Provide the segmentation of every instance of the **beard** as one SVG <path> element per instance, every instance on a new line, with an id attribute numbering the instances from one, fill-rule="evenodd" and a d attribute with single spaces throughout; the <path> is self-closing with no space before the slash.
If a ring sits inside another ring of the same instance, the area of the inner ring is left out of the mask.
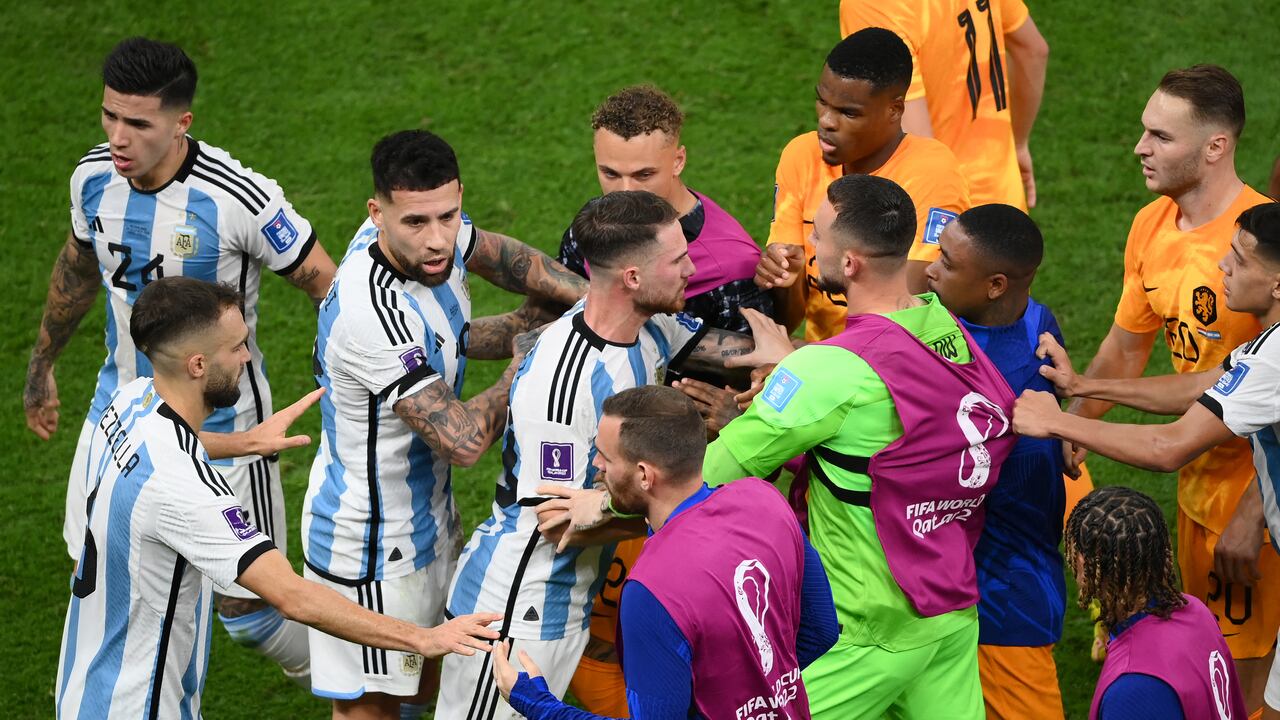
<path id="1" fill-rule="evenodd" d="M 388 249 L 398 264 L 405 269 L 405 274 L 414 281 L 427 287 L 436 287 L 446 282 L 453 272 L 454 266 L 454 254 L 449 255 L 444 270 L 436 274 L 429 274 L 422 270 L 421 263 L 414 262 L 402 254 L 388 243 Z"/>
<path id="2" fill-rule="evenodd" d="M 838 280 L 830 277 L 823 272 L 820 264 L 818 268 L 819 271 L 814 281 L 817 288 L 821 291 L 834 295 L 843 296 L 847 290 L 842 279 Z"/>
<path id="3" fill-rule="evenodd" d="M 239 369 L 233 373 L 228 373 L 224 375 L 212 374 L 204 390 L 204 400 L 206 405 L 216 409 L 235 406 L 241 395 L 239 384 Z"/>
<path id="4" fill-rule="evenodd" d="M 1198 156 L 1192 155 L 1164 171 L 1155 179 L 1158 184 L 1154 191 L 1162 195 L 1175 197 L 1181 195 L 1197 185 L 1200 181 L 1200 160 Z"/>
<path id="5" fill-rule="evenodd" d="M 652 314 L 677 313 L 684 309 L 685 303 L 684 286 L 677 293 L 664 295 L 657 292 L 645 292 L 636 296 L 635 305 L 641 311 Z"/>

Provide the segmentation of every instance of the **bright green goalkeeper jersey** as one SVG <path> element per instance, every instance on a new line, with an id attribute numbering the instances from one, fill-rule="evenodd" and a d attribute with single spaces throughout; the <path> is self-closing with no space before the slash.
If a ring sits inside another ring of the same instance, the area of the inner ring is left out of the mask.
<path id="1" fill-rule="evenodd" d="M 767 476 L 789 459 L 819 444 L 844 454 L 870 457 L 900 437 L 903 429 L 887 386 L 865 361 L 844 348 L 810 344 L 788 355 L 772 374 L 745 414 L 731 422 L 708 448 L 703 474 L 713 486 L 746 476 Z M 977 621 L 974 606 L 926 619 L 917 613 L 892 576 L 869 508 L 839 502 L 821 482 L 810 484 L 808 514 L 812 544 L 819 553 L 830 580 L 843 634 L 853 644 L 899 651 L 922 647 Z M 932 293 L 921 295 L 927 304 L 891 313 L 887 316 L 953 362 L 966 363 L 971 360 L 970 350 L 955 320 Z M 872 488 L 869 475 L 850 472 L 820 460 L 826 473 L 837 486 L 858 492 Z"/>

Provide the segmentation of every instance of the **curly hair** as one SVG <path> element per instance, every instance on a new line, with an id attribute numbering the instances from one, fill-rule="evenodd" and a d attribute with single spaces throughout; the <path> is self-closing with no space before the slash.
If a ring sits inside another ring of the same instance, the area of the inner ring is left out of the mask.
<path id="1" fill-rule="evenodd" d="M 606 129 L 626 140 L 636 136 L 650 133 L 656 130 L 661 130 L 673 139 L 679 137 L 684 119 L 683 113 L 673 99 L 661 90 L 651 85 L 637 85 L 624 88 L 606 99 L 595 111 L 592 118 L 592 130 Z"/>
<path id="2" fill-rule="evenodd" d="M 1083 572 L 1077 572 L 1079 606 L 1085 609 L 1093 599 L 1099 602 L 1100 619 L 1108 629 L 1114 629 L 1138 606 L 1151 615 L 1167 618 L 1186 603 L 1178 588 L 1168 529 L 1160 509 L 1150 497 L 1128 487 L 1108 486 L 1094 491 L 1082 499 L 1071 514 L 1065 530 L 1065 547 L 1068 566 Z"/>

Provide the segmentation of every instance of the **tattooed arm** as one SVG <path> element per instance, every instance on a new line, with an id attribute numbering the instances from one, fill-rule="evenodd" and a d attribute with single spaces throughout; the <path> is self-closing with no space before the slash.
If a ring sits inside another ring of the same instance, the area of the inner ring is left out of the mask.
<path id="1" fill-rule="evenodd" d="M 526 298 L 525 302 L 517 309 L 504 314 L 479 318 L 473 321 L 470 328 L 466 351 L 467 359 L 495 360 L 512 357 L 512 343 L 520 334 L 532 331 L 556 319 L 559 316 L 540 303 L 533 302 L 531 298 Z"/>
<path id="2" fill-rule="evenodd" d="M 464 403 L 458 400 L 447 383 L 438 379 L 417 392 L 396 402 L 392 409 L 438 454 L 446 458 L 451 464 L 466 467 L 474 465 L 499 436 L 505 426 L 509 390 L 516 371 L 524 354 L 520 353 L 509 365 L 497 383 Z"/>
<path id="3" fill-rule="evenodd" d="M 748 335 L 711 327 L 706 332 L 682 364 L 683 369 L 703 371 L 722 372 L 727 368 L 741 367 L 743 358 L 750 355 L 755 348 L 754 340 Z"/>
<path id="4" fill-rule="evenodd" d="M 336 271 L 336 265 L 317 240 L 297 267 L 284 276 L 289 283 L 308 294 L 317 310 L 327 294 Z"/>
<path id="5" fill-rule="evenodd" d="M 30 357 L 23 398 L 28 427 L 41 438 L 47 440 L 57 428 L 59 403 L 54 375 L 54 365 L 82 319 L 94 303 L 100 283 L 97 259 L 92 249 L 83 246 L 70 234 L 54 265 L 38 337 Z"/>
<path id="6" fill-rule="evenodd" d="M 468 263 L 468 270 L 475 272 L 498 287 L 514 292 L 547 299 L 565 306 L 572 305 L 586 293 L 587 281 L 540 251 L 518 240 L 504 235 L 483 230 L 477 230 L 476 246 Z"/>

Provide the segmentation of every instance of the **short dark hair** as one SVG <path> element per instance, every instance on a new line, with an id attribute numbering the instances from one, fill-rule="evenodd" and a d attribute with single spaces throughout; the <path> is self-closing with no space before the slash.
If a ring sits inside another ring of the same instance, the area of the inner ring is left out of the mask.
<path id="1" fill-rule="evenodd" d="M 1007 204 L 993 203 L 974 207 L 960 214 L 956 221 L 994 271 L 1021 278 L 1033 276 L 1043 259 L 1043 237 L 1037 225 L 1027 214 L 1018 208 Z"/>
<path id="2" fill-rule="evenodd" d="M 1199 123 L 1214 123 L 1226 126 L 1237 139 L 1244 128 L 1246 115 L 1243 89 L 1238 80 L 1228 71 L 1220 66 L 1208 64 L 1199 64 L 1183 69 L 1177 69 L 1167 72 L 1160 81 L 1159 89 L 1167 94 L 1186 100 L 1191 104 L 1194 118 Z"/>
<path id="3" fill-rule="evenodd" d="M 1273 201 L 1254 206 L 1241 213 L 1236 221 L 1236 225 L 1242 230 L 1253 236 L 1257 241 L 1256 249 L 1259 255 L 1272 264 L 1280 263 L 1280 202 Z"/>
<path id="4" fill-rule="evenodd" d="M 129 329 L 134 345 L 151 360 L 155 351 L 163 351 L 171 344 L 193 333 L 206 330 L 217 323 L 229 307 L 236 307 L 243 311 L 243 297 L 232 286 L 179 276 L 158 279 L 146 285 L 133 304 Z"/>
<path id="5" fill-rule="evenodd" d="M 872 27 L 863 29 L 846 37 L 831 50 L 826 59 L 826 65 L 838 76 L 845 79 L 867 81 L 876 93 L 889 89 L 905 92 L 910 86 L 913 65 L 909 48 L 894 32 L 883 28 Z"/>
<path id="6" fill-rule="evenodd" d="M 897 183 L 884 178 L 862 174 L 842 176 L 828 186 L 827 195 L 836 212 L 833 228 L 837 235 L 874 257 L 889 257 L 905 259 L 914 241 L 916 232 L 916 216 L 914 204 L 908 194 Z"/>
<path id="7" fill-rule="evenodd" d="M 155 96 L 160 98 L 162 108 L 180 107 L 189 108 L 194 98 L 197 82 L 197 71 L 193 62 L 179 46 L 142 37 L 130 37 L 117 44 L 105 59 L 102 71 L 104 85 L 124 95 Z"/>
<path id="8" fill-rule="evenodd" d="M 461 178 L 455 152 L 445 140 L 426 130 L 407 130 L 391 134 L 381 139 L 374 147 L 371 158 L 374 188 L 377 195 L 389 199 L 394 190 L 421 191 L 436 189 Z"/>
<path id="9" fill-rule="evenodd" d="M 622 391 L 605 400 L 602 407 L 603 415 L 621 419 L 620 436 L 620 450 L 626 460 L 636 463 L 644 462 L 662 469 L 674 478 L 684 479 L 697 477 L 701 470 L 706 447 L 706 426 L 694 403 L 682 392 L 666 386 L 648 385 Z"/>
<path id="10" fill-rule="evenodd" d="M 684 117 L 682 111 L 672 98 L 661 90 L 651 85 L 637 85 L 624 88 L 606 99 L 595 111 L 592 118 L 592 130 L 606 129 L 625 140 L 659 130 L 676 139 L 680 134 Z"/>
<path id="11" fill-rule="evenodd" d="M 590 265 L 609 268 L 655 244 L 659 228 L 677 220 L 679 214 L 665 199 L 647 191 L 615 191 L 588 201 L 575 217 L 571 226 L 572 236 L 578 243 L 584 257 Z"/>
<path id="12" fill-rule="evenodd" d="M 1083 573 L 1079 578 L 1078 604 L 1085 609 L 1093 600 L 1098 600 L 1101 622 L 1113 631 L 1135 607 L 1165 619 L 1186 603 L 1178 589 L 1168 528 L 1160 508 L 1149 496 L 1127 487 L 1109 486 L 1092 491 L 1079 502 L 1069 517 L 1064 534 L 1067 566 L 1072 568 L 1083 565 Z"/>

